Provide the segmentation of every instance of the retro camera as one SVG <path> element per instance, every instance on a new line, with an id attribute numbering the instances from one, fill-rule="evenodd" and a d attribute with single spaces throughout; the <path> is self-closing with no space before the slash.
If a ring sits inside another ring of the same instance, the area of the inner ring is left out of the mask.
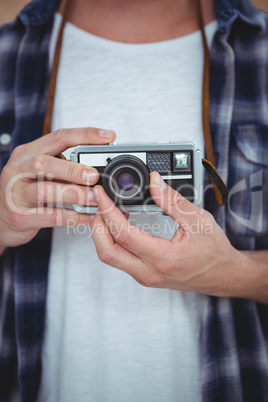
<path id="1" fill-rule="evenodd" d="M 71 154 L 71 161 L 94 167 L 99 172 L 100 176 L 98 184 L 102 185 L 107 193 L 117 206 L 124 210 L 129 212 L 142 211 L 146 212 L 151 211 L 160 211 L 159 207 L 155 204 L 150 195 L 149 188 L 149 172 L 157 171 L 165 182 L 174 189 L 178 191 L 189 200 L 197 204 L 199 203 L 201 180 L 201 152 L 196 147 L 194 143 L 188 143 L 169 143 L 165 144 L 161 143 L 139 144 L 118 144 L 114 143 L 102 146 L 76 146 Z M 78 205 L 73 205 L 74 209 L 79 212 L 88 213 L 97 213 L 97 207 Z"/>

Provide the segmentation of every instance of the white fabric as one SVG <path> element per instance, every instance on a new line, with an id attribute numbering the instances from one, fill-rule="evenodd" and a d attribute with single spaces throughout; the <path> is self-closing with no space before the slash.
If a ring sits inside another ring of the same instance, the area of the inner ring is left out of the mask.
<path id="1" fill-rule="evenodd" d="M 171 402 L 176 401 L 201 402 L 200 363 L 199 347 L 202 315 L 206 305 L 206 296 L 200 294 L 142 287 L 125 273 L 99 262 L 89 229 L 80 228 L 57 228 L 53 230 L 52 254 L 50 259 L 45 338 L 43 348 L 43 371 L 39 402 L 107 401 L 112 402 Z M 57 87 L 53 121 L 53 129 L 64 127 L 90 126 L 112 129 L 117 133 L 117 142 L 170 141 L 194 141 L 203 151 L 203 142 L 201 120 L 201 97 L 203 56 L 201 34 L 197 32 L 177 39 L 148 44 L 133 44 L 119 43 L 94 36 L 68 23 L 65 30 Z M 142 214 L 129 217 L 131 222 L 156 235 L 170 238 L 175 228 L 173 220 L 160 214 L 151 217 Z M 50 51 L 52 56 L 61 16 L 56 15 Z M 210 44 L 217 25 L 215 21 L 205 28 Z"/>

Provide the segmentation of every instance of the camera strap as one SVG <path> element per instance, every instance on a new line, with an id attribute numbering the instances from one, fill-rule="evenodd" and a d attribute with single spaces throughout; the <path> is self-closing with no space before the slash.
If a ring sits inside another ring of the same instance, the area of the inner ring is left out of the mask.
<path id="1" fill-rule="evenodd" d="M 210 178 L 212 184 L 215 197 L 219 205 L 223 205 L 227 203 L 228 197 L 228 191 L 227 187 L 219 174 L 216 169 L 216 165 L 212 141 L 210 126 L 210 64 L 209 49 L 205 32 L 203 15 L 201 5 L 201 0 L 197 0 L 199 24 L 202 36 L 204 55 L 203 80 L 202 99 L 202 121 L 205 150 L 206 159 L 204 158 L 202 159 L 202 163 L 208 174 Z"/>
<path id="2" fill-rule="evenodd" d="M 197 4 L 199 24 L 201 32 L 204 52 L 203 84 L 202 93 L 202 121 L 206 158 L 202 159 L 202 163 L 210 178 L 212 184 L 215 197 L 219 205 L 223 205 L 227 202 L 228 196 L 228 190 L 225 184 L 216 169 L 214 153 L 210 128 L 209 115 L 209 106 L 210 66 L 209 50 L 204 27 L 204 23 L 201 4 L 201 0 L 196 0 Z M 50 77 L 48 89 L 48 94 L 42 135 L 45 135 L 51 132 L 51 127 L 53 110 L 56 87 L 56 83 L 60 57 L 63 34 L 64 29 L 68 16 L 71 0 L 64 0 L 63 15 L 61 24 L 58 35 Z M 62 159 L 66 159 L 62 154 L 58 156 Z"/>

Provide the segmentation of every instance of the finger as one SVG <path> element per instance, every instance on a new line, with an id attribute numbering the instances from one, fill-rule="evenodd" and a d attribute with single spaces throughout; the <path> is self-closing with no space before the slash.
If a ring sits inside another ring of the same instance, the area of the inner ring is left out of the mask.
<path id="1" fill-rule="evenodd" d="M 98 204 L 98 211 L 104 221 L 108 227 L 116 243 L 146 261 L 153 264 L 156 259 L 160 258 L 164 248 L 168 253 L 168 249 L 170 246 L 170 242 L 166 239 L 159 237 L 155 237 L 143 231 L 139 228 L 130 224 L 121 211 L 117 208 L 101 186 L 95 186 L 93 191 Z"/>
<path id="2" fill-rule="evenodd" d="M 25 206 L 29 206 L 34 207 L 42 205 L 47 204 L 51 205 L 56 203 L 61 204 L 96 205 L 96 200 L 92 189 L 85 186 L 81 186 L 69 184 L 64 184 L 58 183 L 51 181 L 40 181 L 36 182 L 32 182 L 27 185 L 27 190 L 22 193 L 21 195 L 24 199 Z M 25 185 L 24 188 L 25 191 Z"/>
<path id="3" fill-rule="evenodd" d="M 91 223 L 91 231 L 93 239 L 99 259 L 104 263 L 119 269 L 129 274 L 137 277 L 142 280 L 141 278 L 145 278 L 147 274 L 145 274 L 148 269 L 146 266 L 139 258 L 128 251 L 115 242 L 107 226 L 103 220 L 101 215 L 97 214 Z"/>
<path id="4" fill-rule="evenodd" d="M 31 229 L 50 228 L 62 226 L 72 227 L 81 225 L 90 226 L 92 216 L 88 214 L 81 214 L 76 212 L 76 211 L 63 208 L 37 207 L 38 208 L 24 209 L 20 209 L 13 213 L 12 221 L 12 225 L 21 228 L 24 230 Z"/>
<path id="5" fill-rule="evenodd" d="M 50 180 L 58 180 L 63 182 L 80 184 L 89 185 L 94 185 L 99 179 L 99 174 L 97 170 L 93 168 L 79 163 L 58 159 L 52 156 L 46 155 L 39 155 L 31 159 L 22 166 L 22 170 L 27 174 L 29 172 L 33 173 L 33 177 L 40 178 L 46 178 Z M 23 179 L 23 173 L 20 173 L 18 178 Z"/>
<path id="6" fill-rule="evenodd" d="M 178 192 L 166 184 L 161 177 L 157 172 L 152 172 L 150 175 L 150 192 L 152 197 L 154 201 L 165 213 L 171 217 L 181 225 L 185 223 L 192 223 L 197 221 L 198 216 L 202 210 L 198 207 L 185 198 Z"/>
<path id="7" fill-rule="evenodd" d="M 110 142 L 114 141 L 116 135 L 114 131 L 88 127 L 83 128 L 63 129 L 57 130 L 38 139 L 25 145 L 25 148 L 27 145 L 27 154 L 33 154 L 31 155 L 41 154 L 45 154 L 54 156 L 59 154 L 69 148 L 78 145 L 103 145 Z"/>

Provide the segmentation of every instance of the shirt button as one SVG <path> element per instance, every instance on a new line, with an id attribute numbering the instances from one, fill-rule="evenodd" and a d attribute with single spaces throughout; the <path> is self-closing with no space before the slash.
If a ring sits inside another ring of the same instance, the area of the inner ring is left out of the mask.
<path id="1" fill-rule="evenodd" d="M 7 133 L 4 133 L 0 135 L 0 144 L 5 146 L 9 144 L 11 141 L 11 135 Z"/>

